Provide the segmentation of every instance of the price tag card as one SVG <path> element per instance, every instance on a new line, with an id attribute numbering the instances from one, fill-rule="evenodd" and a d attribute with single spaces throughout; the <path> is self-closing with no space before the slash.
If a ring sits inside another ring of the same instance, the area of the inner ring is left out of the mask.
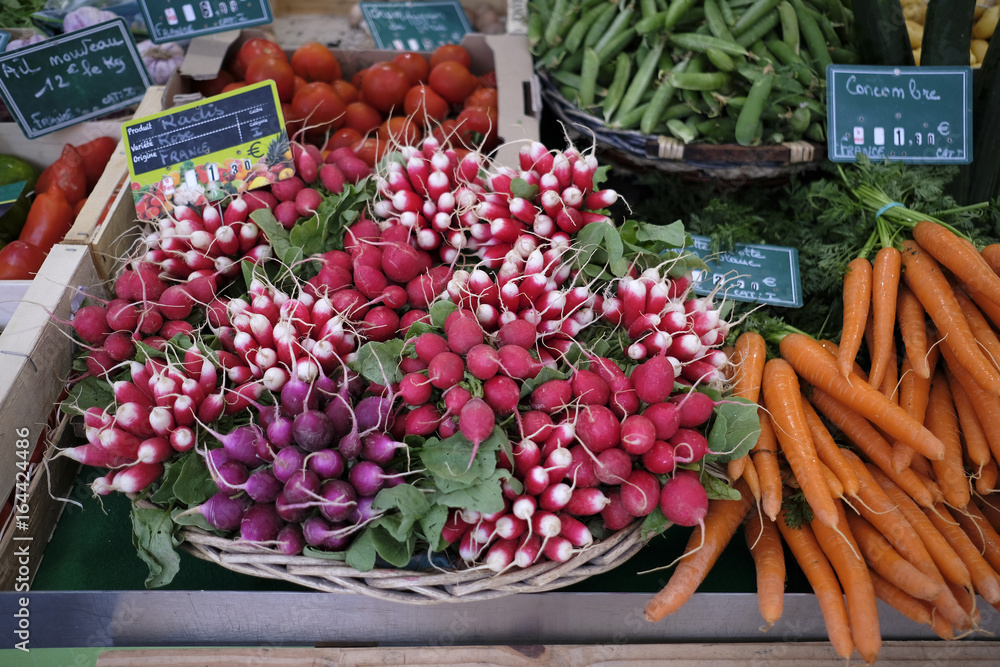
<path id="1" fill-rule="evenodd" d="M 11 184 L 0 186 L 0 216 L 6 213 L 21 196 L 28 181 L 20 181 Z"/>
<path id="2" fill-rule="evenodd" d="M 732 300 L 761 303 L 784 307 L 802 307 L 802 293 L 797 249 L 789 247 L 759 244 L 736 244 L 731 252 L 712 253 L 710 238 L 692 234 L 693 246 L 688 248 L 700 257 L 708 267 L 708 271 L 695 270 L 693 290 L 696 294 L 705 295 L 718 289 L 720 295 Z"/>
<path id="3" fill-rule="evenodd" d="M 272 23 L 272 13 L 268 0 L 139 0 L 151 41 L 159 43 L 189 39 L 197 36 Z"/>
<path id="4" fill-rule="evenodd" d="M 0 30 L 0 54 L 5 50 L 6 46 L 10 39 L 10 33 L 6 32 L 7 31 Z"/>
<path id="5" fill-rule="evenodd" d="M 269 80 L 217 96 L 123 123 L 122 131 L 137 214 L 140 219 L 155 220 L 166 215 L 177 205 L 198 206 L 291 177 L 294 173 L 292 153 L 274 82 Z"/>
<path id="6" fill-rule="evenodd" d="M 859 153 L 872 159 L 931 164 L 964 164 L 972 162 L 972 69 L 968 67 L 910 67 L 833 65 L 827 68 L 828 136 L 828 155 L 833 162 L 854 162 Z"/>
<path id="7" fill-rule="evenodd" d="M 151 83 L 133 37 L 122 18 L 109 21 L 0 54 L 0 94 L 25 136 L 31 139 L 92 119 L 139 102 Z"/>
<path id="8" fill-rule="evenodd" d="M 361 10 L 378 49 L 430 51 L 439 46 L 450 43 L 459 43 L 466 34 L 472 32 L 468 19 L 458 0 L 430 0 L 418 2 L 360 2 Z"/>

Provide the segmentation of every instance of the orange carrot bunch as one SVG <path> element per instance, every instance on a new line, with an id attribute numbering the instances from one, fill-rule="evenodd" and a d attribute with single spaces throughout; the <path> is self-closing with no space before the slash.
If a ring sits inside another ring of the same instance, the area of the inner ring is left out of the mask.
<path id="1" fill-rule="evenodd" d="M 728 473 L 750 497 L 743 503 L 716 503 L 710 508 L 704 533 L 693 536 L 684 556 L 684 587 L 671 582 L 647 605 L 646 616 L 655 621 L 674 610 L 691 594 L 743 519 L 756 566 L 761 612 L 769 626 L 780 616 L 784 564 L 773 545 L 779 533 L 815 591 L 834 649 L 846 659 L 856 650 L 868 664 L 876 660 L 881 642 L 875 602 L 878 598 L 947 640 L 978 629 L 980 599 L 1000 610 L 1000 497 L 997 486 L 1000 452 L 1000 279 L 1000 246 L 981 251 L 940 223 L 925 221 L 911 225 L 913 239 L 879 251 L 872 265 L 863 256 L 851 262 L 844 286 L 843 336 L 839 346 L 794 331 L 775 338 L 780 356 L 765 362 L 765 340 L 755 333 L 743 333 L 734 346 L 734 393 L 760 403 L 761 435 L 748 456 L 729 463 Z M 805 517 L 788 502 L 793 495 L 809 504 Z M 753 500 L 763 512 L 749 512 Z"/>

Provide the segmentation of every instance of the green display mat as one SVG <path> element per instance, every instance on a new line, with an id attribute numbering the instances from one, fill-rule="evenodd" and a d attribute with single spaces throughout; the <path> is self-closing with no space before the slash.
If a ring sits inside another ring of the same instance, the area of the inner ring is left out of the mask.
<path id="1" fill-rule="evenodd" d="M 101 471 L 85 467 L 76 480 L 69 497 L 81 506 L 67 504 L 45 552 L 32 586 L 33 591 L 113 590 L 144 590 L 147 572 L 146 565 L 137 556 L 131 542 L 130 501 L 121 493 L 99 498 L 92 495 L 88 485 Z M 638 573 L 668 565 L 682 554 L 692 528 L 673 527 L 655 539 L 634 557 L 614 570 L 560 590 L 564 592 L 655 592 L 665 584 L 672 570 L 661 570 L 645 574 Z M 287 582 L 240 574 L 182 552 L 180 572 L 163 590 L 258 591 L 305 591 L 312 590 Z M 738 533 L 712 569 L 700 588 L 699 592 L 751 593 L 756 590 L 754 566 L 742 533 Z M 787 592 L 809 592 L 810 588 L 799 570 L 786 558 L 788 565 Z"/>

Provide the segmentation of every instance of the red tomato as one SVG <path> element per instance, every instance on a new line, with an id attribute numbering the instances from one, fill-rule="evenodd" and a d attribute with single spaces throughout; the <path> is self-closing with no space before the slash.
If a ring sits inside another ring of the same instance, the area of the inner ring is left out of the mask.
<path id="1" fill-rule="evenodd" d="M 293 92 L 293 98 L 296 93 L 303 87 L 308 83 L 305 79 L 298 75 L 295 75 L 293 81 L 294 79 Z"/>
<path id="2" fill-rule="evenodd" d="M 248 40 L 241 45 L 230 68 L 235 78 L 243 79 L 251 61 L 262 54 L 287 60 L 287 55 L 280 45 L 264 38 L 255 37 Z"/>
<path id="3" fill-rule="evenodd" d="M 246 84 L 253 84 L 270 79 L 275 82 L 279 99 L 283 102 L 291 101 L 294 94 L 294 72 L 290 64 L 285 60 L 266 55 L 257 57 L 248 65 L 245 78 Z"/>
<path id="4" fill-rule="evenodd" d="M 498 110 L 498 97 L 496 88 L 483 87 L 477 89 L 471 93 L 464 103 L 464 107 L 480 107 L 494 110 Z"/>
<path id="5" fill-rule="evenodd" d="M 432 68 L 428 80 L 430 86 L 445 100 L 450 104 L 457 105 L 462 103 L 476 88 L 477 80 L 464 65 L 455 61 L 444 61 Z"/>
<path id="6" fill-rule="evenodd" d="M 411 118 L 404 116 L 397 116 L 388 119 L 378 127 L 377 136 L 381 142 L 388 142 L 403 146 L 413 146 L 417 145 L 422 137 L 422 133 L 421 126 L 414 122 Z"/>
<path id="7" fill-rule="evenodd" d="M 449 104 L 430 87 L 422 84 L 414 85 L 408 92 L 404 100 L 404 107 L 406 114 L 419 124 L 424 124 L 428 120 L 440 121 L 447 117 L 449 110 Z"/>
<path id="8" fill-rule="evenodd" d="M 303 121 L 305 127 L 314 132 L 324 132 L 330 129 L 339 129 L 344 123 L 345 105 L 329 84 L 319 81 L 315 81 L 306 84 L 295 94 L 291 102 L 292 112 L 295 118 Z"/>
<path id="9" fill-rule="evenodd" d="M 331 83 L 331 86 L 345 104 L 349 104 L 358 100 L 358 89 L 349 82 L 343 79 L 337 79 Z"/>
<path id="10" fill-rule="evenodd" d="M 410 87 L 409 79 L 404 69 L 392 62 L 382 62 L 371 65 L 368 69 L 362 80 L 361 90 L 365 100 L 376 109 L 384 113 L 388 113 L 394 108 L 401 108 L 406 94 Z"/>
<path id="11" fill-rule="evenodd" d="M 356 155 L 370 167 L 374 167 L 377 162 L 381 158 L 385 148 L 384 143 L 375 138 L 370 136 L 365 138 L 353 148 Z"/>
<path id="12" fill-rule="evenodd" d="M 496 110 L 488 110 L 482 107 L 466 107 L 459 115 L 456 120 L 458 131 L 463 143 L 470 147 L 481 147 L 486 151 L 490 150 L 496 146 L 498 141 L 497 128 L 498 122 Z"/>
<path id="13" fill-rule="evenodd" d="M 342 147 L 353 147 L 362 141 L 363 136 L 351 127 L 342 127 L 330 136 L 322 150 L 324 152 L 330 152 Z"/>
<path id="14" fill-rule="evenodd" d="M 54 186 L 58 186 L 71 207 L 87 195 L 87 175 L 83 165 L 83 160 L 74 146 L 66 143 L 59 158 L 45 169 L 40 175 L 35 186 L 35 192 L 40 193 L 46 192 Z"/>
<path id="15" fill-rule="evenodd" d="M 484 74 L 479 77 L 480 83 L 483 87 L 493 88 L 497 88 L 497 82 L 496 75 L 495 71 L 491 71 L 485 74 Z"/>
<path id="16" fill-rule="evenodd" d="M 469 52 L 462 46 L 455 44 L 445 44 L 434 50 L 430 57 L 430 65 L 431 69 L 443 62 L 450 61 L 458 62 L 468 69 L 471 65 L 471 58 Z"/>
<path id="17" fill-rule="evenodd" d="M 229 92 L 233 90 L 237 90 L 248 85 L 246 81 L 235 81 L 225 85 L 222 89 L 221 93 Z"/>
<path id="18" fill-rule="evenodd" d="M 62 240 L 71 228 L 74 220 L 72 207 L 57 187 L 49 191 L 37 195 L 31 206 L 24 226 L 19 236 L 19 240 L 36 247 L 44 253 L 48 253 L 52 246 Z"/>
<path id="19" fill-rule="evenodd" d="M 357 71 L 352 77 L 350 83 L 356 90 L 360 91 L 362 88 L 362 84 L 364 76 L 367 72 L 367 68 Z"/>
<path id="20" fill-rule="evenodd" d="M 4 246 L 0 251 L 0 280 L 28 280 L 34 277 L 44 261 L 45 253 L 38 248 L 19 240 L 15 240 Z"/>
<path id="21" fill-rule="evenodd" d="M 296 49 L 291 58 L 291 64 L 295 73 L 309 81 L 323 81 L 328 83 L 341 78 L 341 68 L 336 57 L 330 49 L 323 45 L 315 42 L 308 42 Z"/>
<path id="22" fill-rule="evenodd" d="M 82 161 L 82 167 L 87 179 L 87 189 L 89 193 L 100 179 L 117 147 L 118 139 L 107 136 L 100 136 L 75 147 Z"/>
<path id="23" fill-rule="evenodd" d="M 380 112 L 370 105 L 364 102 L 354 102 L 346 106 L 343 126 L 354 130 L 362 136 L 377 128 L 383 121 L 383 116 Z"/>
<path id="24" fill-rule="evenodd" d="M 412 86 L 420 83 L 425 83 L 430 69 L 429 63 L 423 55 L 413 52 L 404 52 L 394 57 L 393 61 L 405 70 Z"/>
<path id="25" fill-rule="evenodd" d="M 452 146 L 456 143 L 461 143 L 453 140 L 457 136 L 458 132 L 457 124 L 455 119 L 446 119 L 432 131 L 432 136 L 443 146 Z"/>

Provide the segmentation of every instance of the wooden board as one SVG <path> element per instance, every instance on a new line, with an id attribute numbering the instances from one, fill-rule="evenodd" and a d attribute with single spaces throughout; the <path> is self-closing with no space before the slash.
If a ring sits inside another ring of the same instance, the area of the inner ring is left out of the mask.
<path id="1" fill-rule="evenodd" d="M 29 428 L 32 441 L 39 438 L 49 421 L 70 373 L 73 349 L 68 325 L 59 323 L 70 320 L 72 303 L 84 288 L 104 296 L 88 247 L 56 244 L 0 337 L 0 444 L 0 498 L 7 499 L 14 486 L 17 459 L 14 445 L 17 429 Z"/>
<path id="2" fill-rule="evenodd" d="M 845 663 L 827 643 L 733 643 L 507 646 L 366 648 L 362 647 L 314 648 L 206 648 L 111 650 L 100 653 L 96 667 L 168 666 L 181 667 L 232 665 L 337 665 L 341 667 L 368 665 L 467 665 L 576 667 L 599 664 L 605 667 L 621 667 L 641 665 L 668 665 L 672 667 L 746 667 L 748 662 L 755 667 L 844 667 Z M 987 641 L 936 642 L 888 642 L 883 645 L 877 664 L 881 667 L 918 667 L 945 662 L 971 667 L 978 665 L 996 665 L 999 644 Z"/>

